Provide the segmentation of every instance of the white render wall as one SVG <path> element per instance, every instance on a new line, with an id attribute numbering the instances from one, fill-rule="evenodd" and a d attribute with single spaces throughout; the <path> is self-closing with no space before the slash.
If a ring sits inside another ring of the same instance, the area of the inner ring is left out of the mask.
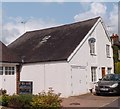
<path id="1" fill-rule="evenodd" d="M 7 90 L 7 94 L 10 94 L 11 95 L 16 93 L 16 65 L 11 63 L 7 63 L 7 65 L 5 62 L 4 64 L 0 64 L 0 66 L 4 66 L 2 67 L 6 66 L 11 67 L 15 67 L 15 74 L 13 75 L 5 75 L 5 70 L 2 70 L 4 71 L 2 76 L 1 74 L 0 76 L 0 80 L 1 84 L 0 85 L 0 89 L 4 89 Z"/>
<path id="2" fill-rule="evenodd" d="M 48 90 L 51 86 L 55 92 L 58 93 L 62 93 L 61 97 L 62 96 L 68 96 L 69 94 L 67 88 L 68 90 L 69 85 L 67 85 L 67 78 L 69 78 L 69 68 L 68 63 L 64 62 L 49 62 L 51 63 L 47 62 L 49 63 L 39 63 L 27 64 L 23 65 L 22 70 L 20 74 L 20 80 L 23 81 L 33 81 L 33 94 L 37 94 L 43 91 L 44 89 L 44 91 L 48 91 Z"/>
<path id="3" fill-rule="evenodd" d="M 84 79 L 87 83 L 86 82 L 87 88 L 87 92 L 85 93 L 89 92 L 89 89 L 94 88 L 94 83 L 91 82 L 91 67 L 97 67 L 97 81 L 102 77 L 102 73 L 101 68 L 103 67 L 107 68 L 105 69 L 106 71 L 106 75 L 107 73 L 107 69 L 108 67 L 112 68 L 112 74 L 114 70 L 113 63 L 113 56 L 112 47 L 110 50 L 110 54 L 111 58 L 107 58 L 106 53 L 106 44 L 110 45 L 111 47 L 111 43 L 108 39 L 101 23 L 100 21 L 99 23 L 95 29 L 92 33 L 92 34 L 87 37 L 86 40 L 79 49 L 78 51 L 69 62 L 70 66 L 74 65 L 75 66 L 79 66 L 80 68 L 84 68 L 86 72 L 86 73 L 83 74 L 86 75 Z M 96 40 L 96 55 L 94 56 L 90 55 L 90 49 L 88 41 L 91 38 L 95 38 Z M 79 87 L 78 88 L 79 90 Z"/>
<path id="4" fill-rule="evenodd" d="M 44 90 L 47 91 L 49 87 L 52 87 L 55 91 L 57 93 L 62 93 L 62 96 L 67 97 L 73 95 L 83 94 L 86 93 L 90 92 L 89 89 L 94 88 L 94 83 L 91 82 L 91 67 L 97 67 L 97 80 L 102 77 L 102 73 L 101 68 L 104 67 L 106 68 L 106 74 L 107 72 L 107 68 L 110 67 L 112 68 L 112 73 L 114 69 L 113 66 L 113 56 L 112 47 L 110 51 L 111 58 L 107 58 L 106 53 L 106 44 L 111 45 L 111 43 L 107 37 L 107 36 L 100 21 L 97 26 L 94 30 L 91 35 L 85 37 L 86 40 L 81 45 L 81 46 L 74 56 L 73 56 L 69 62 L 64 62 L 66 61 L 60 62 L 51 62 L 27 64 L 23 65 L 20 78 L 21 81 L 33 81 L 33 94 L 36 94 Z M 96 55 L 94 56 L 90 55 L 90 49 L 89 45 L 88 40 L 94 37 L 96 40 Z"/>

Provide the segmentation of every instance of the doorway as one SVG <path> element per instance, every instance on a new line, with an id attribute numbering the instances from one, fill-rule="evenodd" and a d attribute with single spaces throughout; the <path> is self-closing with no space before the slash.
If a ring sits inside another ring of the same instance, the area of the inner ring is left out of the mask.
<path id="1" fill-rule="evenodd" d="M 105 72 L 105 67 L 102 67 L 102 79 L 104 77 L 106 73 Z"/>

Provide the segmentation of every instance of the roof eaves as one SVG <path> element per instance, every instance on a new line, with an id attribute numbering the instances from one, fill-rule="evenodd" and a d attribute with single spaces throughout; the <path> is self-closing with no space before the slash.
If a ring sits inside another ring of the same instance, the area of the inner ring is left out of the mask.
<path id="1" fill-rule="evenodd" d="M 44 63 L 57 62 L 67 62 L 67 59 L 60 59 L 58 60 L 51 60 L 41 61 L 37 61 L 25 62 L 21 64 L 31 64 L 40 63 Z"/>

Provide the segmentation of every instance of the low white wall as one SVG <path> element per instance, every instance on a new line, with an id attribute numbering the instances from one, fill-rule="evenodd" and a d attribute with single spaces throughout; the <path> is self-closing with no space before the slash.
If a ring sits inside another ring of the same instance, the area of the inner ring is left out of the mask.
<path id="1" fill-rule="evenodd" d="M 68 76 L 68 72 L 69 72 L 68 70 L 69 68 L 67 63 L 63 62 L 52 62 L 50 63 L 41 63 L 31 64 L 27 64 L 23 65 L 22 70 L 20 74 L 21 75 L 20 78 L 21 81 L 33 81 L 33 94 L 37 94 L 42 91 L 45 90 L 43 91 L 48 91 L 49 87 L 52 87 L 55 92 L 58 93 L 62 93 L 61 97 L 62 96 L 68 96 L 67 87 L 67 81 L 66 76 Z"/>
<path id="2" fill-rule="evenodd" d="M 3 74 L 4 75 L 0 75 L 0 89 L 4 89 L 7 90 L 7 94 L 10 94 L 11 95 L 16 93 L 16 64 L 8 63 L 2 63 L 4 64 L 0 64 L 0 66 L 3 66 L 4 67 Z M 15 69 L 14 75 L 5 75 L 5 66 L 10 67 L 14 67 Z"/>
<path id="3" fill-rule="evenodd" d="M 11 95 L 16 93 L 16 74 L 14 75 L 3 75 L 2 78 L 2 89 L 3 89 L 7 90 L 7 94 L 10 94 Z"/>

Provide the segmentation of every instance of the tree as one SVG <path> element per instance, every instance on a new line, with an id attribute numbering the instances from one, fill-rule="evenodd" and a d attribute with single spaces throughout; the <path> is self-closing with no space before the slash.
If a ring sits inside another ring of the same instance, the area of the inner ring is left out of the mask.
<path id="1" fill-rule="evenodd" d="M 115 72 L 116 74 L 120 74 L 120 62 L 116 62 L 115 65 Z"/>

